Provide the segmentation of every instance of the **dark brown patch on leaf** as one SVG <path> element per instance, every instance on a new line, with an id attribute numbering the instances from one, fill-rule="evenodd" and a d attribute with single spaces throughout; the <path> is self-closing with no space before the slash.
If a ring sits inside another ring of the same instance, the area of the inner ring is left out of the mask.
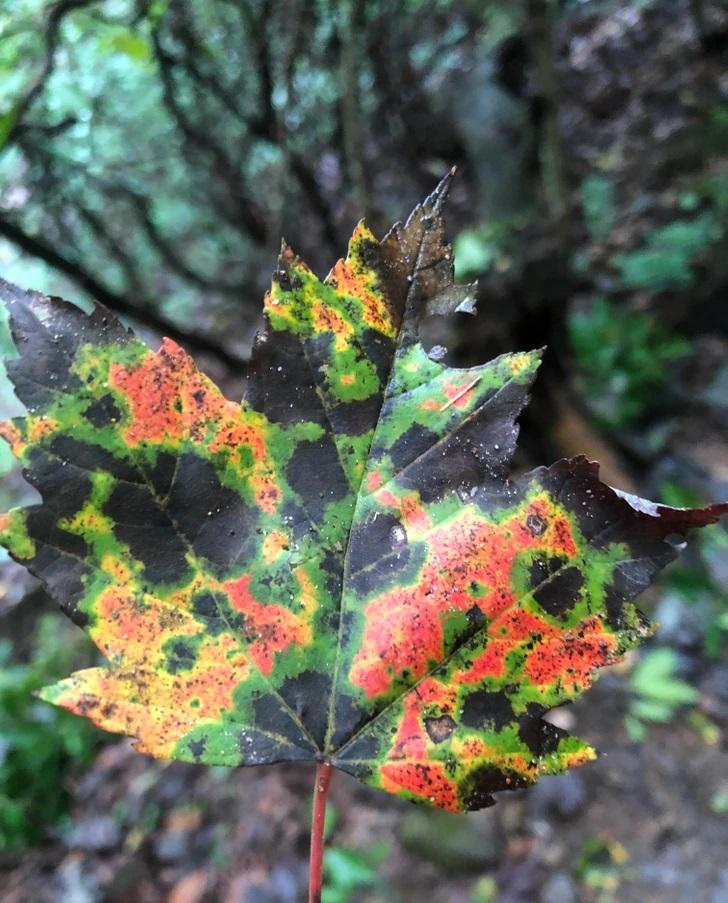
<path id="1" fill-rule="evenodd" d="M 453 718 L 448 715 L 443 715 L 436 718 L 427 718 L 424 720 L 425 728 L 429 736 L 433 743 L 438 744 L 443 742 L 448 739 L 456 728 L 456 723 Z"/>

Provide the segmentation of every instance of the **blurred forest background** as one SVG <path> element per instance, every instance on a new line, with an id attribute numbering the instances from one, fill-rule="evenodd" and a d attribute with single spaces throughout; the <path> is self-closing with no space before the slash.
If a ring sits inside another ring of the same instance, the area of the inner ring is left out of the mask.
<path id="1" fill-rule="evenodd" d="M 582 451 L 602 461 L 608 482 L 678 505 L 728 497 L 728 6 L 715 0 L 220 0 L 0 0 L 0 274 L 11 281 L 78 300 L 97 297 L 154 343 L 164 334 L 181 342 L 233 398 L 243 391 L 244 366 L 282 234 L 320 275 L 343 253 L 354 223 L 364 213 L 378 234 L 413 207 L 453 163 L 460 168 L 447 213 L 460 277 L 480 279 L 479 317 L 425 323 L 425 341 L 448 345 L 451 361 L 469 366 L 507 350 L 549 345 L 542 376 L 523 426 L 519 468 Z M 339 774 L 333 784 L 325 901 L 476 903 L 728 900 L 728 533 L 716 527 L 697 540 L 642 606 L 662 625 L 648 649 L 606 674 L 583 701 L 552 716 L 609 754 L 594 765 L 500 800 L 497 808 L 464 818 L 431 813 L 369 791 Z M 34 700 L 31 691 L 94 659 L 82 633 L 65 622 L 24 570 L 3 559 L 0 568 L 0 879 L 4 903 L 91 903 L 134 899 L 142 903 L 295 903 L 303 898 L 307 861 L 309 771 L 287 767 L 230 771 L 151 762 L 82 721 Z M 2 447 L 0 508 L 28 501 L 30 492 Z M 18 411 L 6 381 L 0 397 L 4 416 Z"/>

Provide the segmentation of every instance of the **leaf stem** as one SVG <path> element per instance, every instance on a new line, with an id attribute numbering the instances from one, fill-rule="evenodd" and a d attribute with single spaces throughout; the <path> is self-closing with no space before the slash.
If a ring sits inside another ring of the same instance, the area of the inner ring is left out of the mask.
<path id="1" fill-rule="evenodd" d="M 310 856 L 309 891 L 309 903 L 320 903 L 322 891 L 322 870 L 324 846 L 324 830 L 327 798 L 333 772 L 333 766 L 328 762 L 317 763 L 312 812 Z"/>

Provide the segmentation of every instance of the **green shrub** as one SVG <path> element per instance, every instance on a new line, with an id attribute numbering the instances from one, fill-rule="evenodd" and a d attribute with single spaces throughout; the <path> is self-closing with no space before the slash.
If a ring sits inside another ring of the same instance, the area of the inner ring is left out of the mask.
<path id="1" fill-rule="evenodd" d="M 506 219 L 491 220 L 477 227 L 463 230 L 455 237 L 453 244 L 456 278 L 462 280 L 480 275 L 491 269 L 507 262 L 508 247 L 512 244 L 514 233 L 518 226 L 517 222 Z"/>
<path id="2" fill-rule="evenodd" d="M 581 185 L 581 199 L 584 221 L 590 237 L 595 240 L 600 240 L 606 238 L 613 228 L 616 216 L 616 212 L 613 181 L 605 176 L 593 174 L 584 179 Z"/>
<path id="3" fill-rule="evenodd" d="M 644 655 L 632 674 L 629 682 L 632 696 L 626 721 L 626 726 L 631 737 L 636 740 L 642 740 L 645 734 L 644 722 L 666 723 L 670 721 L 679 707 L 696 702 L 698 697 L 698 692 L 694 687 L 676 676 L 677 666 L 677 656 L 673 649 L 665 647 L 658 647 L 650 650 Z"/>
<path id="4" fill-rule="evenodd" d="M 664 328 L 651 315 L 624 310 L 600 297 L 595 297 L 586 307 L 570 312 L 568 326 L 571 348 L 583 381 L 585 394 L 595 414 L 606 424 L 614 427 L 627 426 L 635 422 L 646 412 L 657 390 L 665 384 L 674 361 L 690 351 L 689 343 Z"/>
<path id="5" fill-rule="evenodd" d="M 381 841 L 372 843 L 362 850 L 355 850 L 343 847 L 333 846 L 326 849 L 324 857 L 324 871 L 326 878 L 326 886 L 323 893 L 323 903 L 349 903 L 357 892 L 374 889 L 381 886 L 382 882 L 378 875 L 378 867 L 382 865 L 388 855 L 387 844 Z"/>
<path id="6" fill-rule="evenodd" d="M 613 256 L 612 261 L 619 271 L 622 284 L 627 288 L 656 290 L 683 290 L 691 287 L 695 282 L 694 265 L 706 249 L 721 239 L 723 232 L 721 222 L 713 211 L 706 211 L 692 220 L 678 220 L 648 233 L 644 248 Z"/>
<path id="7" fill-rule="evenodd" d="M 67 629 L 65 620 L 59 615 L 47 614 L 39 620 L 28 662 L 13 661 L 11 642 L 0 639 L 0 850 L 38 843 L 49 828 L 61 826 L 68 807 L 67 772 L 70 764 L 80 768 L 89 763 L 102 737 L 88 721 L 36 700 L 32 695 L 33 691 L 63 676 L 82 659 L 88 656 L 87 641 L 80 631 Z"/>

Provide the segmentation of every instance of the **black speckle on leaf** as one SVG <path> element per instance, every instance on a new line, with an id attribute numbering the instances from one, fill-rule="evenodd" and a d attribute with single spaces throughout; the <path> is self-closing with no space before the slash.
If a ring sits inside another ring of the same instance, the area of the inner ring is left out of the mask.
<path id="1" fill-rule="evenodd" d="M 188 743 L 188 747 L 195 761 L 199 762 L 206 751 L 207 743 L 207 737 L 203 735 L 197 739 L 191 740 Z"/>

